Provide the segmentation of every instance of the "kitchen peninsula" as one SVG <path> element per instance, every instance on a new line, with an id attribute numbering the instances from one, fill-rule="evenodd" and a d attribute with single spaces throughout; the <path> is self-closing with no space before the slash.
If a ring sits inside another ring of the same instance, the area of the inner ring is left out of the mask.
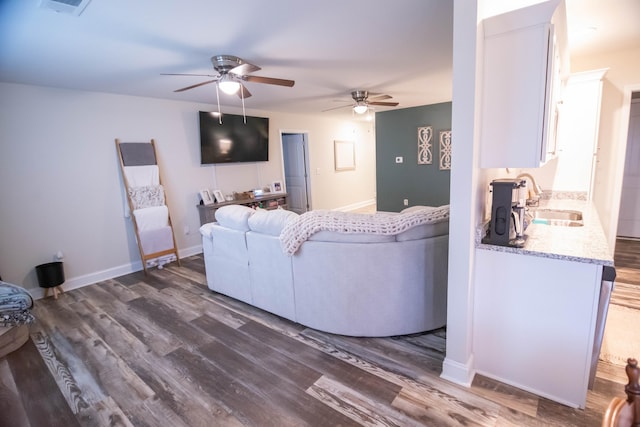
<path id="1" fill-rule="evenodd" d="M 611 282 L 603 281 L 603 269 L 614 265 L 596 210 L 589 201 L 551 199 L 542 202 L 539 208 L 573 210 L 582 212 L 583 226 L 564 226 L 530 223 L 525 232 L 527 238 L 523 248 L 490 245 L 479 242 L 483 231 L 479 230 L 476 247 L 476 274 L 479 279 L 475 294 L 474 311 L 474 352 L 476 371 L 481 374 L 573 407 L 584 407 L 591 374 L 595 372 L 603 324 L 599 317 L 605 316 L 609 293 L 605 292 L 606 302 L 601 295 L 601 290 L 610 290 Z"/>

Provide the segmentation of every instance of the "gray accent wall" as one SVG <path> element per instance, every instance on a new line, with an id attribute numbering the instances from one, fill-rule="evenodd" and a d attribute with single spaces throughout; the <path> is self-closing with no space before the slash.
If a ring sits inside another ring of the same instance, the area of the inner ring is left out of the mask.
<path id="1" fill-rule="evenodd" d="M 402 201 L 408 198 L 408 206 L 424 205 L 431 206 L 439 206 L 449 203 L 450 180 L 450 170 L 439 170 L 439 132 L 451 129 L 451 118 L 452 102 L 387 111 L 376 113 L 376 172 L 377 210 L 384 211 L 398 212 L 405 208 Z M 433 126 L 432 147 L 433 161 L 430 165 L 418 165 L 418 127 Z M 396 163 L 396 157 L 403 157 L 403 163 Z"/>

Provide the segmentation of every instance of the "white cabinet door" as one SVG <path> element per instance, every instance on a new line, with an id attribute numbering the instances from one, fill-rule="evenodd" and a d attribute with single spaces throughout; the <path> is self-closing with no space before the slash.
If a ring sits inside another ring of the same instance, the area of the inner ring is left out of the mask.
<path id="1" fill-rule="evenodd" d="M 510 167 L 514 168 L 539 167 L 555 153 L 557 106 L 560 99 L 561 74 L 568 71 L 562 69 L 564 61 L 564 31 L 566 20 L 563 1 L 550 1 L 489 18 L 483 21 L 484 31 L 482 101 L 480 139 L 480 168 L 495 168 Z"/>
<path id="2" fill-rule="evenodd" d="M 301 214 L 305 212 L 309 209 L 307 172 L 308 168 L 306 161 L 307 157 L 305 150 L 304 134 L 282 134 L 282 141 L 283 159 L 285 174 L 286 190 L 288 194 L 288 210 Z"/>
<path id="3" fill-rule="evenodd" d="M 599 128 L 602 85 L 602 80 L 607 70 L 602 69 L 572 74 L 569 78 L 564 91 L 558 143 L 559 153 L 553 179 L 553 189 L 564 191 L 578 191 L 587 193 L 590 200 L 592 194 L 595 160 Z"/>
<path id="4" fill-rule="evenodd" d="M 601 265 L 477 249 L 476 254 L 476 283 L 474 299 L 474 355 L 476 372 L 573 407 L 584 407 L 586 398 L 602 269 Z"/>

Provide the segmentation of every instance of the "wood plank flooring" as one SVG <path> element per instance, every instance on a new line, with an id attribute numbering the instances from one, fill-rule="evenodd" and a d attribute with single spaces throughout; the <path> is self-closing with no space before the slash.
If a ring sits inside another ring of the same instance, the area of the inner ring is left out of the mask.
<path id="1" fill-rule="evenodd" d="M 141 272 L 66 292 L 56 300 L 49 298 L 35 303 L 36 324 L 31 327 L 31 339 L 24 347 L 0 360 L 0 426 L 448 426 L 599 426 L 609 400 L 623 395 L 624 369 L 600 362 L 594 390 L 589 392 L 586 410 L 572 409 L 478 375 L 470 389 L 439 379 L 445 352 L 446 330 L 408 336 L 387 338 L 355 338 L 333 335 L 311 330 L 206 289 L 202 255 L 183 259 L 182 268 L 172 264 L 145 277 Z"/>
<path id="2" fill-rule="evenodd" d="M 616 267 L 617 275 L 616 281 L 628 284 L 640 285 L 640 240 L 636 239 L 621 238 L 617 238 L 614 257 L 614 263 Z"/>

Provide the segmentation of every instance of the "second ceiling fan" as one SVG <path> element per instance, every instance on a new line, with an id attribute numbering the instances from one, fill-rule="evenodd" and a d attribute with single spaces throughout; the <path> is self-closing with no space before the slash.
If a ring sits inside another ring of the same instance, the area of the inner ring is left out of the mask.
<path id="1" fill-rule="evenodd" d="M 371 94 L 367 91 L 363 90 L 355 90 L 350 93 L 355 103 L 331 108 L 322 111 L 324 112 L 343 108 L 352 107 L 354 112 L 358 114 L 363 114 L 367 112 L 371 106 L 387 106 L 394 107 L 400 104 L 397 102 L 385 102 L 381 100 L 391 99 L 391 95 L 381 94 Z M 370 95 L 375 95 L 371 97 Z"/>

